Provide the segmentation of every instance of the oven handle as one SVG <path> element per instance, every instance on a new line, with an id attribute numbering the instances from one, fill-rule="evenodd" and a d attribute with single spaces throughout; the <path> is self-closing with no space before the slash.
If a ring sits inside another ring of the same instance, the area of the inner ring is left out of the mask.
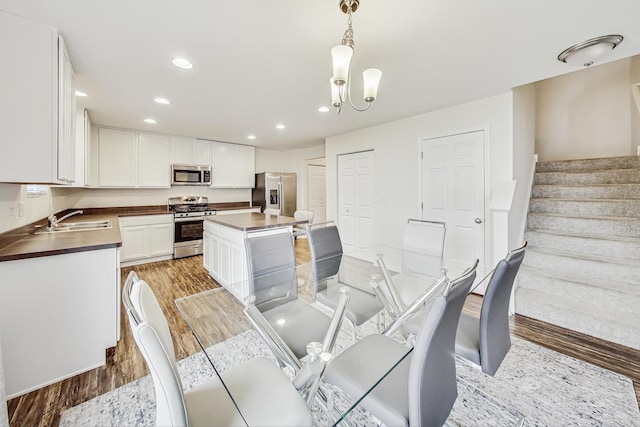
<path id="1" fill-rule="evenodd" d="M 174 218 L 174 221 L 177 222 L 188 222 L 203 221 L 204 219 L 204 217 L 186 217 L 182 218 Z"/>

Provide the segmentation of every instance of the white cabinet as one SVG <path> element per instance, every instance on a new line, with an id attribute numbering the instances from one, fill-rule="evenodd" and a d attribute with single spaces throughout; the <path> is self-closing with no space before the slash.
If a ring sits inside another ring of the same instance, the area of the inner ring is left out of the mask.
<path id="1" fill-rule="evenodd" d="M 173 236 L 174 230 L 172 214 L 129 216 L 119 218 L 122 240 L 122 266 L 132 265 L 156 261 L 163 259 L 170 259 L 173 254 Z"/>
<path id="2" fill-rule="evenodd" d="M 139 133 L 138 137 L 139 155 L 139 174 L 138 187 L 170 187 L 171 182 L 170 179 L 170 138 L 165 135 Z"/>
<path id="3" fill-rule="evenodd" d="M 6 393 L 8 397 L 13 397 L 95 368 L 105 364 L 105 349 L 116 346 L 119 328 L 118 324 L 120 303 L 119 294 L 119 280 L 120 274 L 116 247 L 97 250 L 0 262 L 0 276 L 2 280 L 0 287 L 0 335 L 2 346 Z"/>
<path id="4" fill-rule="evenodd" d="M 253 188 L 255 181 L 255 147 L 219 142 L 212 142 L 212 170 L 213 174 L 212 185 L 213 188 Z"/>
<path id="5" fill-rule="evenodd" d="M 137 136 L 136 132 L 122 129 L 98 128 L 98 185 L 101 187 L 134 187 L 137 183 Z"/>
<path id="6" fill-rule="evenodd" d="M 0 63 L 0 73 L 3 89 L 0 98 L 0 115 L 2 122 L 0 129 L 0 140 L 4 142 L 0 159 L 0 182 L 69 184 L 74 178 L 75 162 L 74 120 L 75 114 L 75 96 L 73 71 L 63 40 L 55 29 L 0 11 L 0 52 L 3 59 Z"/>
<path id="7" fill-rule="evenodd" d="M 58 180 L 70 183 L 75 182 L 76 157 L 75 122 L 76 108 L 75 85 L 75 79 L 70 59 L 63 39 L 59 36 L 58 41 L 58 160 Z"/>
<path id="8" fill-rule="evenodd" d="M 239 188 L 255 188 L 255 147 L 242 145 L 237 145 L 236 148 L 235 171 L 235 186 Z"/>
<path id="9" fill-rule="evenodd" d="M 211 160 L 211 142 L 191 138 L 172 136 L 171 139 L 171 164 L 177 164 L 200 165 L 210 166 Z"/>
<path id="10" fill-rule="evenodd" d="M 98 187 L 135 187 L 166 188 L 170 187 L 170 140 L 167 135 L 140 133 L 131 130 L 99 127 L 97 131 L 98 140 L 97 147 Z"/>

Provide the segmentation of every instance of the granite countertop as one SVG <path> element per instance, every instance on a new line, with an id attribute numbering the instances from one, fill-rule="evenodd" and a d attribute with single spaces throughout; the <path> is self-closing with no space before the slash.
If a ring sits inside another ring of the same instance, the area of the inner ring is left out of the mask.
<path id="1" fill-rule="evenodd" d="M 111 223 L 111 228 L 91 230 L 60 232 L 36 234 L 32 231 L 24 235 L 19 239 L 5 246 L 0 249 L 0 261 L 7 261 L 85 251 L 120 247 L 122 243 L 117 214 L 84 214 L 71 217 L 63 222 L 74 222 L 95 221 L 109 219 Z M 45 225 L 43 223 L 39 228 Z"/>
<path id="2" fill-rule="evenodd" d="M 134 216 L 172 214 L 167 205 L 152 205 L 146 206 L 109 207 L 99 208 L 83 208 L 84 214 L 71 217 L 63 222 L 72 222 L 93 221 L 105 219 L 111 219 L 111 228 L 105 229 L 63 232 L 35 234 L 36 231 L 46 225 L 46 219 L 0 234 L 0 262 L 22 259 L 109 248 L 114 247 L 120 247 L 122 243 L 118 218 L 126 216 Z M 217 210 L 231 210 L 251 208 L 248 202 L 231 202 L 227 203 L 209 203 L 210 208 Z M 75 209 L 68 209 L 57 216 L 61 216 Z"/>
<path id="3" fill-rule="evenodd" d="M 235 214 L 209 217 L 204 220 L 207 221 L 231 228 L 242 231 L 251 231 L 278 227 L 298 225 L 307 223 L 307 220 L 296 220 L 295 218 L 286 216 L 268 216 L 261 213 L 254 213 Z"/>

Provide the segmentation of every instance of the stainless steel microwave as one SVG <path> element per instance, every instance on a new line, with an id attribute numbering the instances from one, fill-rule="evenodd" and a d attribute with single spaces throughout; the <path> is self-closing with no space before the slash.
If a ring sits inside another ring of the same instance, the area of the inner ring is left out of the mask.
<path id="1" fill-rule="evenodd" d="M 211 168 L 207 166 L 188 165 L 172 164 L 171 168 L 172 186 L 207 186 L 211 185 Z"/>

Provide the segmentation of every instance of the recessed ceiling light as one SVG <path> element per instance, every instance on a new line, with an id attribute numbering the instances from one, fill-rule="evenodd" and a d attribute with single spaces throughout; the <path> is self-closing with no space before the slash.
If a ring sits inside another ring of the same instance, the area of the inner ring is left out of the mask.
<path id="1" fill-rule="evenodd" d="M 152 119 L 153 118 L 148 118 L 143 121 L 150 124 L 155 124 L 157 123 L 156 120 Z"/>
<path id="2" fill-rule="evenodd" d="M 328 112 L 331 110 L 328 107 L 324 106 L 323 106 L 319 108 L 318 111 L 324 113 Z"/>
<path id="3" fill-rule="evenodd" d="M 254 135 L 249 135 L 247 138 L 251 140 L 255 140 L 256 138 L 256 136 Z"/>
<path id="4" fill-rule="evenodd" d="M 276 125 L 276 128 L 280 130 L 281 130 L 285 129 L 285 125 L 283 124 L 280 124 Z"/>
<path id="5" fill-rule="evenodd" d="M 157 103 L 165 105 L 170 104 L 170 101 L 165 98 L 159 97 L 154 98 L 154 100 Z"/>
<path id="6" fill-rule="evenodd" d="M 76 89 L 75 94 L 76 96 L 81 97 L 87 97 L 87 94 L 81 91 L 77 90 Z"/>
<path id="7" fill-rule="evenodd" d="M 187 59 L 181 58 L 175 58 L 171 62 L 176 66 L 185 69 L 189 69 L 193 68 L 193 64 L 189 61 Z"/>

